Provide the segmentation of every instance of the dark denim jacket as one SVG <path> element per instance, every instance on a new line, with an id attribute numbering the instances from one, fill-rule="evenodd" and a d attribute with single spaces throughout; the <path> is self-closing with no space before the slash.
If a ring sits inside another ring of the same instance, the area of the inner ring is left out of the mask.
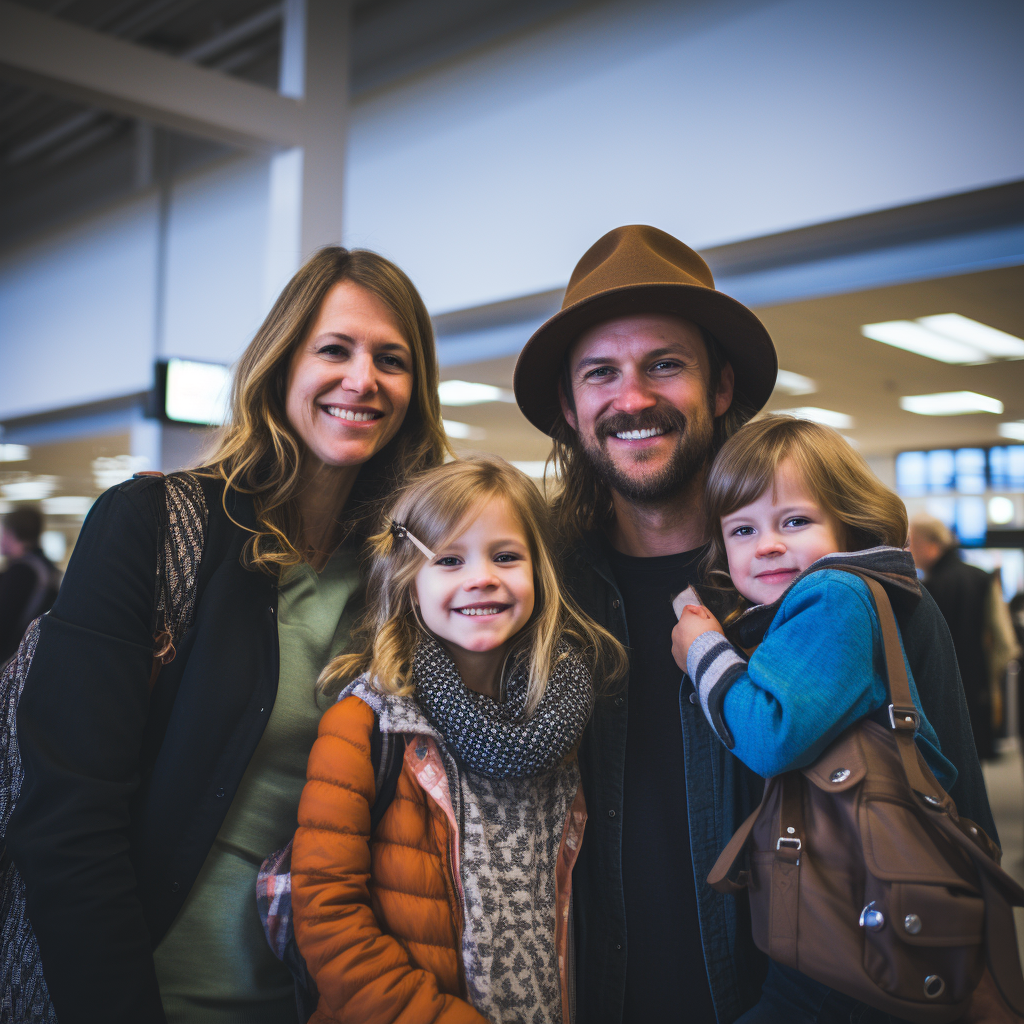
<path id="1" fill-rule="evenodd" d="M 724 845 L 759 801 L 764 783 L 728 752 L 708 725 L 698 705 L 690 702 L 691 686 L 685 679 L 680 687 L 680 714 L 685 763 L 685 797 L 705 964 L 680 964 L 680 970 L 706 970 L 719 1024 L 729 1024 L 758 1000 L 766 962 L 752 942 L 746 899 L 714 893 L 705 880 Z M 588 811 L 587 831 L 573 875 L 578 1024 L 622 1024 L 628 946 L 621 869 L 621 827 L 626 735 L 627 690 L 625 682 L 612 693 L 598 698 L 578 754 Z M 943 752 L 958 769 L 959 777 L 951 792 L 961 812 L 997 838 L 975 749 L 949 632 L 934 602 L 925 593 L 914 609 L 896 610 L 905 650 L 918 686 L 922 704 L 939 738 Z M 601 539 L 589 536 L 568 553 L 561 564 L 566 586 L 583 609 L 628 646 L 625 612 Z M 677 813 L 676 780 L 651 780 L 665 788 L 665 814 Z"/>
<path id="2" fill-rule="evenodd" d="M 765 962 L 752 943 L 745 899 L 715 893 L 705 881 L 722 848 L 760 799 L 763 782 L 723 747 L 698 706 L 688 699 L 693 690 L 680 671 L 680 713 L 685 763 L 685 797 L 705 963 L 679 966 L 682 971 L 706 970 L 719 1022 L 730 1022 L 757 1000 Z M 620 852 L 626 735 L 627 695 L 625 682 L 609 695 L 600 696 L 578 752 L 588 812 L 586 834 L 573 876 L 577 951 L 577 1024 L 622 1024 L 627 944 Z M 571 593 L 584 610 L 628 646 L 625 616 L 621 597 L 599 539 L 593 537 L 568 555 L 563 564 L 564 579 Z M 679 813 L 675 799 L 679 780 L 651 780 L 665 788 L 665 814 Z"/>

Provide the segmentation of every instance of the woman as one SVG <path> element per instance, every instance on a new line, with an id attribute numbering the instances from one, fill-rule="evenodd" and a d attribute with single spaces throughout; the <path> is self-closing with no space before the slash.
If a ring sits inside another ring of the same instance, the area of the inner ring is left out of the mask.
<path id="1" fill-rule="evenodd" d="M 200 478 L 209 513 L 193 623 L 150 691 L 158 531 L 151 501 L 159 479 L 137 479 L 110 490 L 97 501 L 78 540 L 58 601 L 46 620 L 19 708 L 19 744 L 27 777 L 7 834 L 9 850 L 26 883 L 28 913 L 38 937 L 46 978 L 60 1023 L 147 1024 L 152 1021 L 295 1022 L 291 980 L 264 940 L 255 902 L 255 879 L 261 860 L 290 839 L 319 716 L 314 687 L 319 670 L 344 646 L 358 580 L 355 549 L 374 521 L 377 503 L 409 473 L 441 462 L 446 450 L 437 394 L 438 373 L 429 316 L 413 286 L 398 268 L 374 253 L 328 248 L 315 255 L 290 282 L 240 361 L 234 385 L 232 422 Z"/>

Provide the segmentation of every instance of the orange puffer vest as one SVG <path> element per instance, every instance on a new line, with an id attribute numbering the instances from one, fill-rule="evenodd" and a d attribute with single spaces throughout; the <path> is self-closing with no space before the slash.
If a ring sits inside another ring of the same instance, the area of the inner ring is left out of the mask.
<path id="1" fill-rule="evenodd" d="M 375 712 L 358 696 L 348 696 L 324 714 L 308 765 L 291 860 L 292 905 L 297 942 L 320 991 L 320 1003 L 310 1023 L 355 1022 L 362 1024 L 487 1024 L 467 1000 L 461 958 L 463 916 L 457 827 L 441 753 L 431 736 L 410 736 L 395 795 L 370 842 L 370 810 L 374 797 L 374 777 L 369 748 Z M 564 1023 L 569 1024 L 568 915 L 571 876 L 586 817 L 581 788 L 566 818 L 557 862 L 555 940 L 559 955 Z"/>

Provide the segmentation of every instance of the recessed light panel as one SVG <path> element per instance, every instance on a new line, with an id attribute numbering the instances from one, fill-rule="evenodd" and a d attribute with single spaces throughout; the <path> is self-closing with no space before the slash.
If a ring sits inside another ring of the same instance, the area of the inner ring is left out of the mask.
<path id="1" fill-rule="evenodd" d="M 1010 439 L 1024 441 L 1024 421 L 1017 421 L 1013 422 L 1007 422 L 999 424 L 997 429 L 1000 436 Z"/>
<path id="2" fill-rule="evenodd" d="M 915 322 L 902 320 L 863 325 L 860 330 L 864 336 L 888 345 L 951 364 L 969 364 L 988 361 L 984 353 L 974 347 L 936 333 Z"/>
<path id="3" fill-rule="evenodd" d="M 1024 358 L 1024 340 L 976 321 L 955 313 L 920 317 L 917 322 L 939 334 L 979 349 L 989 357 L 1004 359 L 1017 359 Z"/>
<path id="4" fill-rule="evenodd" d="M 950 392 L 901 397 L 898 402 L 903 410 L 918 414 L 936 416 L 984 413 L 1003 414 L 1003 403 L 996 399 L 970 391 Z"/>
<path id="5" fill-rule="evenodd" d="M 958 314 L 949 313 L 922 317 L 915 320 L 899 320 L 863 325 L 860 330 L 864 336 L 892 346 L 950 364 L 963 365 L 988 363 L 1000 359 L 1024 359 L 1024 340 Z"/>
<path id="6" fill-rule="evenodd" d="M 37 501 L 49 497 L 57 487 L 59 481 L 56 476 L 48 475 L 33 476 L 27 473 L 19 475 L 0 486 L 0 495 L 9 502 L 18 501 Z"/>
<path id="7" fill-rule="evenodd" d="M 447 406 L 465 406 L 493 402 L 514 402 L 514 394 L 506 389 L 487 384 L 457 380 L 447 380 L 441 382 L 439 386 L 439 396 L 441 404 Z"/>
<path id="8" fill-rule="evenodd" d="M 781 369 L 777 371 L 776 390 L 795 396 L 816 393 L 817 385 L 815 381 L 805 376 L 789 371 Z"/>
<path id="9" fill-rule="evenodd" d="M 463 422 L 447 420 L 443 420 L 442 423 L 446 433 L 449 437 L 460 440 L 480 440 L 486 437 L 486 432 L 482 429 Z"/>
<path id="10" fill-rule="evenodd" d="M 0 462 L 6 462 L 23 461 L 29 459 L 30 455 L 30 449 L 26 446 L 18 444 L 4 443 L 0 443 Z"/>
<path id="11" fill-rule="evenodd" d="M 547 464 L 546 460 L 512 460 L 511 464 L 516 468 L 520 470 L 533 479 L 544 479 Z M 554 466 L 552 464 L 551 469 L 551 477 L 555 476 Z"/>
<path id="12" fill-rule="evenodd" d="M 838 429 L 853 429 L 854 421 L 851 416 L 837 411 L 815 407 L 800 407 L 789 409 L 773 410 L 778 414 L 792 416 L 799 419 L 808 420 Z"/>

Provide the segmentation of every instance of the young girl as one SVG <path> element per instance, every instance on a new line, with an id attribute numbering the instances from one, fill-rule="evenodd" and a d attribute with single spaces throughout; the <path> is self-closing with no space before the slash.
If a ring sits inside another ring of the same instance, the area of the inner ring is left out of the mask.
<path id="1" fill-rule="evenodd" d="M 826 568 L 831 564 L 857 565 L 882 582 L 895 609 L 911 606 L 921 596 L 913 561 L 904 549 L 908 526 L 904 504 L 873 475 L 865 462 L 837 432 L 811 422 L 775 415 L 744 426 L 723 446 L 710 471 L 705 498 L 714 563 L 724 565 L 746 610 L 728 617 L 730 633 L 747 649 L 759 643 L 749 660 L 725 639 L 721 625 L 705 607 L 687 604 L 673 633 L 674 655 L 692 680 L 708 720 L 737 757 L 765 778 L 811 764 L 849 725 L 886 708 L 889 702 L 880 625 L 867 584 L 853 574 Z M 743 1023 L 849 1021 L 855 1009 L 864 1023 L 890 1018 L 773 961 L 759 1004 L 739 1021 Z M 948 790 L 957 777 L 955 767 L 941 754 L 935 732 L 924 715 L 912 676 L 909 685 L 921 722 L 915 741 L 941 785 Z"/>
<path id="2" fill-rule="evenodd" d="M 625 654 L 614 638 L 580 613 L 560 591 L 552 557 L 546 506 L 533 482 L 499 458 L 476 457 L 432 469 L 404 488 L 390 510 L 390 528 L 372 538 L 367 610 L 354 637 L 355 652 L 336 658 L 321 676 L 321 685 L 340 699 L 323 717 L 309 763 L 292 855 L 292 900 L 296 938 L 322 997 L 313 1021 L 553 1023 L 572 1020 L 570 878 L 586 816 L 574 753 L 593 704 L 593 673 L 612 679 L 625 673 Z M 392 802 L 369 835 L 375 788 L 370 750 L 376 717 L 383 741 L 402 741 L 405 755 Z"/>

